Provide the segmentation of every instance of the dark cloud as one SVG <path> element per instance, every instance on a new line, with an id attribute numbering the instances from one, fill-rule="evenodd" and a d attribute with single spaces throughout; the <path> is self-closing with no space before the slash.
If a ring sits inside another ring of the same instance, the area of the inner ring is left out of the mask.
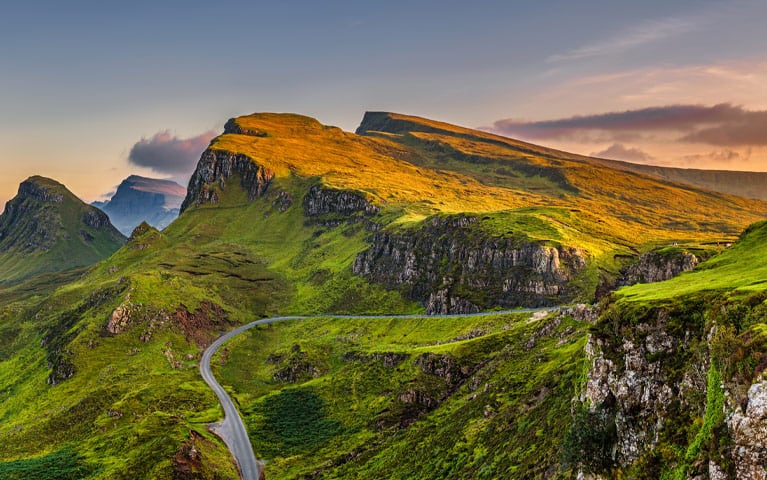
<path id="1" fill-rule="evenodd" d="M 584 142 L 605 141 L 625 141 L 642 138 L 646 139 L 671 134 L 679 141 L 732 147 L 737 146 L 767 145 L 767 111 L 750 111 L 738 106 L 725 103 L 712 106 L 694 105 L 674 105 L 574 117 L 544 121 L 528 122 L 511 119 L 503 119 L 495 122 L 492 130 L 502 134 L 525 139 L 554 139 Z"/>
<path id="2" fill-rule="evenodd" d="M 180 138 L 167 130 L 156 133 L 152 138 L 143 138 L 131 147 L 128 158 L 130 163 L 137 166 L 150 168 L 159 173 L 174 175 L 187 175 L 193 171 L 202 153 L 208 146 L 215 133 L 210 131 L 188 138 Z"/>
<path id="3" fill-rule="evenodd" d="M 648 163 L 653 161 L 656 159 L 647 153 L 638 148 L 630 147 L 626 147 L 622 144 L 616 143 L 603 150 L 598 152 L 594 152 L 589 155 L 595 157 L 634 162 L 639 163 Z"/>
<path id="4" fill-rule="evenodd" d="M 767 111 L 744 111 L 741 116 L 731 121 L 703 128 L 684 136 L 681 140 L 694 143 L 703 143 L 711 145 L 726 147 L 747 146 L 762 146 L 767 145 Z"/>

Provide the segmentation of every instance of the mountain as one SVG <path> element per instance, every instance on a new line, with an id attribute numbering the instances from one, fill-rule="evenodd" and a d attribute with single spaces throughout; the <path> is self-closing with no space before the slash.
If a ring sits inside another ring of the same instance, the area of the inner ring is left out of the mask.
<path id="1" fill-rule="evenodd" d="M 697 475 L 712 463 L 727 475 L 759 464 L 761 421 L 764 311 L 764 203 L 608 167 L 603 162 L 418 117 L 378 112 L 366 114 L 356 134 L 295 114 L 257 114 L 231 119 L 199 160 L 177 220 L 162 231 L 141 224 L 122 248 L 80 277 L 42 282 L 42 295 L 0 288 L 0 429 L 0 477 L 46 471 L 51 464 L 70 478 L 237 478 L 231 455 L 207 425 L 221 419 L 220 406 L 197 372 L 201 353 L 221 332 L 262 317 L 297 314 L 315 317 L 255 328 L 225 345 L 212 362 L 215 374 L 237 402 L 259 458 L 267 459 L 267 478 L 573 478 L 579 474 L 637 478 Z M 543 305 L 542 312 L 447 318 L 444 314 Z M 332 315 L 431 313 L 429 318 L 347 318 Z M 743 418 L 753 435 L 745 435 L 727 418 Z"/>
<path id="2" fill-rule="evenodd" d="M 109 201 L 103 202 L 97 202 L 93 204 L 108 214 L 111 221 L 123 234 L 130 235 L 134 228 L 145 221 L 149 224 L 159 229 L 163 229 L 178 216 L 180 206 L 186 194 L 186 189 L 173 181 L 147 178 L 135 175 L 131 175 L 120 183 L 116 191 Z"/>
<path id="3" fill-rule="evenodd" d="M 4 213 L 0 217 L 0 282 L 16 281 L 42 273 L 55 272 L 91 264 L 107 257 L 122 245 L 126 239 L 111 225 L 107 216 L 96 208 L 86 205 L 57 181 L 38 176 L 33 176 L 21 183 L 17 195 L 6 204 Z"/>

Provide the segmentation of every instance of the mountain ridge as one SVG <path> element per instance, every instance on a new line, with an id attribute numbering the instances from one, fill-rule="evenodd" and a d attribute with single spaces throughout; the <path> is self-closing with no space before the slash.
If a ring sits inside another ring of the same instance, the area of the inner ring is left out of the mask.
<path id="1" fill-rule="evenodd" d="M 767 200 L 767 172 L 747 172 L 723 170 L 711 170 L 643 164 L 576 154 L 515 139 L 483 130 L 474 130 L 420 117 L 381 111 L 366 112 L 356 133 L 362 135 L 372 135 L 384 133 L 394 134 L 412 131 L 427 133 L 447 132 L 467 136 L 476 135 L 479 131 L 489 140 L 510 146 L 519 150 L 556 157 L 597 162 L 614 169 L 639 173 L 675 183 L 682 183 L 696 187 L 728 194 L 763 200 Z"/>

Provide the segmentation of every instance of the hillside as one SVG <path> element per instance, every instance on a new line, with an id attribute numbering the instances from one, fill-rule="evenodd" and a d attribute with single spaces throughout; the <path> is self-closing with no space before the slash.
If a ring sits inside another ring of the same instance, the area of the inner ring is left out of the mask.
<path id="1" fill-rule="evenodd" d="M 630 171 L 672 182 L 687 184 L 704 189 L 755 199 L 767 200 L 767 172 L 730 171 L 724 170 L 703 170 L 699 169 L 666 167 L 608 160 L 601 160 L 607 167 L 623 170 Z"/>
<path id="2" fill-rule="evenodd" d="M 95 202 L 94 205 L 103 210 L 109 217 L 112 224 L 126 236 L 130 235 L 134 228 L 143 222 L 147 223 L 159 229 L 163 229 L 175 219 L 178 215 L 181 204 L 186 194 L 186 189 L 173 181 L 148 178 L 135 175 L 131 175 L 120 183 L 114 195 L 106 202 Z"/>
<path id="3" fill-rule="evenodd" d="M 767 254 L 767 221 L 750 226 L 735 244 L 693 270 L 668 281 L 622 288 L 596 319 L 594 310 L 567 309 L 555 315 L 481 317 L 477 319 L 353 320 L 313 319 L 256 329 L 231 342 L 229 350 L 220 357 L 219 377 L 232 388 L 246 418 L 258 456 L 267 459 L 271 478 L 299 478 L 307 476 L 386 478 L 573 478 L 580 472 L 600 478 L 764 478 L 767 389 L 767 288 L 764 259 Z"/>
<path id="4" fill-rule="evenodd" d="M 323 318 L 256 329 L 221 349 L 217 370 L 247 418 L 258 453 L 269 459 L 267 478 L 326 475 L 332 477 L 409 478 L 439 474 L 453 478 L 569 477 L 585 463 L 574 435 L 580 417 L 570 415 L 593 371 L 595 349 L 611 347 L 605 355 L 620 356 L 621 343 L 592 345 L 590 339 L 612 330 L 624 290 L 611 295 L 623 268 L 639 260 L 639 253 L 696 255 L 716 265 L 719 243 L 735 241 L 748 224 L 765 218 L 767 204 L 657 180 L 566 155 L 551 159 L 549 150 L 437 122 L 393 114 L 366 114 L 359 134 L 347 133 L 298 114 L 256 114 L 231 120 L 199 161 L 178 219 L 162 231 L 142 223 L 123 247 L 80 277 L 40 280 L 44 295 L 33 294 L 34 284 L 0 292 L 0 394 L 0 476 L 58 465 L 74 478 L 235 478 L 236 470 L 226 448 L 207 428 L 222 412 L 196 370 L 201 351 L 222 331 L 255 319 L 280 314 L 323 314 Z M 521 306 L 548 306 L 550 314 L 445 319 L 442 314 Z M 435 313 L 434 319 L 338 319 L 334 313 Z M 598 295 L 607 313 L 593 326 L 596 312 L 582 307 L 557 311 L 556 305 L 594 301 Z M 265 419 L 285 419 L 285 430 L 270 429 Z"/>
<path id="5" fill-rule="evenodd" d="M 4 212 L 0 217 L 0 283 L 16 281 L 36 275 L 64 270 L 91 264 L 107 257 L 122 245 L 125 239 L 111 224 L 103 212 L 85 204 L 59 183 L 47 178 L 36 176 L 31 177 L 20 184 L 17 196 L 7 203 Z"/>

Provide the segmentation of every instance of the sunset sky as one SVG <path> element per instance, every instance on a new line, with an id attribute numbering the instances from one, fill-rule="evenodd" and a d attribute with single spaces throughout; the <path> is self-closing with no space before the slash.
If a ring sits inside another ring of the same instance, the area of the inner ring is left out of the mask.
<path id="1" fill-rule="evenodd" d="M 679 167 L 767 171 L 767 3 L 762 0 L 726 1 L 508 1 L 488 2 L 412 1 L 362 2 L 147 1 L 113 2 L 72 0 L 15 2 L 0 13 L 0 206 L 15 194 L 19 182 L 34 173 L 58 179 L 86 201 L 100 198 L 131 173 L 174 179 L 185 183 L 201 151 L 230 117 L 258 111 L 299 112 L 353 132 L 366 110 L 385 110 L 418 115 L 498 133 L 582 154 Z"/>

